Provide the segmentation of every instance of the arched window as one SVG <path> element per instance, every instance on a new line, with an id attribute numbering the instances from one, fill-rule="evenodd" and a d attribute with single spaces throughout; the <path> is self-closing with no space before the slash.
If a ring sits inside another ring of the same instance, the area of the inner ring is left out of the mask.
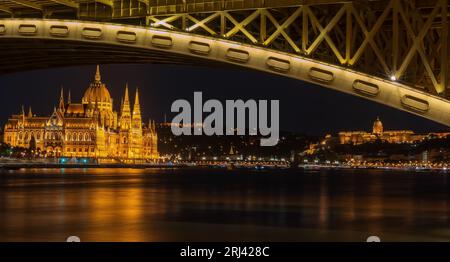
<path id="1" fill-rule="evenodd" d="M 83 137 L 81 133 L 79 133 L 78 136 L 78 140 L 81 141 L 83 140 Z"/>

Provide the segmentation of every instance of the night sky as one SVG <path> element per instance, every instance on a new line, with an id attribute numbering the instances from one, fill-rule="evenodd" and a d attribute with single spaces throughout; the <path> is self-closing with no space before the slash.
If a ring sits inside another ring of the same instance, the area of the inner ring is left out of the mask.
<path id="1" fill-rule="evenodd" d="M 163 122 L 165 113 L 171 120 L 170 107 L 173 101 L 180 98 L 193 101 L 193 91 L 202 91 L 204 100 L 212 98 L 221 100 L 230 99 L 280 99 L 280 129 L 316 135 L 345 130 L 370 130 L 374 119 L 379 116 L 383 122 L 385 130 L 409 129 L 418 132 L 423 132 L 449 130 L 449 128 L 425 119 L 389 107 L 308 83 L 255 71 L 225 68 L 211 68 L 174 65 L 101 65 L 102 80 L 108 87 L 114 100 L 115 109 L 119 111 L 120 99 L 123 95 L 125 83 L 129 83 L 131 98 L 133 102 L 135 86 L 139 86 L 142 110 L 144 120 L 150 118 Z M 66 90 L 71 89 L 72 102 L 81 102 L 82 95 L 93 79 L 96 66 L 83 66 L 31 71 L 0 76 L 0 122 L 3 126 L 9 115 L 19 112 L 23 103 L 27 112 L 30 104 L 34 114 L 49 115 L 58 102 L 61 84 Z"/>

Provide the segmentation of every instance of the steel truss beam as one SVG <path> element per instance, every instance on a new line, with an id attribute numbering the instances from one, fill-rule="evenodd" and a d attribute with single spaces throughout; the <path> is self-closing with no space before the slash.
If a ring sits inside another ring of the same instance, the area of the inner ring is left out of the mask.
<path id="1" fill-rule="evenodd" d="M 114 5 L 113 0 L 95 0 L 96 2 L 106 5 L 113 7 Z"/>
<path id="2" fill-rule="evenodd" d="M 320 4 L 309 3 L 305 5 L 293 4 L 285 7 L 245 9 L 208 12 L 190 12 L 161 16 L 157 15 L 149 16 L 150 26 L 185 31 L 259 45 L 312 58 L 346 67 L 392 80 L 406 83 L 413 87 L 449 98 L 449 35 L 448 30 L 449 10 L 449 0 L 428 1 L 426 7 L 416 8 L 416 1 L 402 0 L 386 0 L 382 6 L 380 1 L 374 1 L 377 5 L 362 5 L 352 1 L 326 1 Z"/>
<path id="3" fill-rule="evenodd" d="M 149 4 L 149 0 L 136 0 L 139 2 L 144 4 L 148 6 Z"/>
<path id="4" fill-rule="evenodd" d="M 37 4 L 33 2 L 26 0 L 9 0 L 9 1 L 20 5 L 26 7 L 34 9 L 41 11 L 43 11 L 44 10 L 42 6 L 42 5 Z"/>
<path id="5" fill-rule="evenodd" d="M 112 7 L 114 6 L 114 4 L 113 0 L 76 0 L 80 3 L 98 3 Z"/>
<path id="6" fill-rule="evenodd" d="M 56 4 L 58 4 L 72 8 L 78 9 L 79 7 L 79 3 L 78 3 L 73 0 L 48 0 L 55 3 Z"/>
<path id="7" fill-rule="evenodd" d="M 5 12 L 9 14 L 12 14 L 13 12 L 11 8 L 4 6 L 0 5 L 0 10 L 1 12 Z"/>
<path id="8" fill-rule="evenodd" d="M 111 19 L 120 19 L 138 15 L 151 27 L 185 31 L 192 33 L 217 37 L 253 44 L 300 55 L 328 63 L 332 63 L 392 80 L 403 82 L 415 87 L 450 99 L 449 82 L 449 35 L 448 30 L 449 10 L 449 0 L 418 1 L 412 0 L 375 0 L 363 5 L 356 1 L 303 1 L 287 0 L 282 2 L 257 0 L 221 1 L 217 0 L 205 1 L 188 1 L 177 0 L 169 1 L 127 0 L 130 4 L 124 6 L 123 1 L 101 0 L 47 0 L 43 2 L 26 0 L 6 0 L 41 12 L 46 18 L 53 14 L 43 11 L 43 4 L 49 1 L 78 10 L 80 3 L 100 3 L 118 11 L 111 13 Z M 143 11 L 131 12 L 131 3 L 139 3 L 147 6 Z M 14 8 L 0 5 L 0 11 L 13 15 Z M 83 13 L 83 19 L 98 19 L 87 14 Z M 102 20 L 108 19 L 108 13 L 102 13 Z M 144 16 L 145 12 L 156 15 Z M 167 15 L 158 15 L 162 13 L 174 13 Z M 136 22 L 141 23 L 138 18 Z"/>

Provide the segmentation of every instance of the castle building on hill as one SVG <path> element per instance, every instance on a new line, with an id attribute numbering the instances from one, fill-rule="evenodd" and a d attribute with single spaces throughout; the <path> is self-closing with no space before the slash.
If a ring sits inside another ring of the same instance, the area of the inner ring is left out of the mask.
<path id="1" fill-rule="evenodd" d="M 120 107 L 120 113 L 113 110 L 113 100 L 105 84 L 101 82 L 101 77 L 98 65 L 94 80 L 86 90 L 80 104 L 72 102 L 69 91 L 67 102 L 65 102 L 62 89 L 58 105 L 50 116 L 37 116 L 32 114 L 31 106 L 27 114 L 22 106 L 22 112 L 10 117 L 4 127 L 3 142 L 15 147 L 23 147 L 42 152 L 48 157 L 91 158 L 108 162 L 130 162 L 154 160 L 159 157 L 157 146 L 157 138 L 156 125 L 153 120 L 144 125 L 141 118 L 141 108 L 138 89 L 136 89 L 133 107 L 130 102 L 128 84 L 125 88 L 125 94 Z"/>
<path id="2" fill-rule="evenodd" d="M 384 130 L 381 120 L 378 118 L 374 121 L 371 133 L 364 131 L 351 131 L 339 132 L 338 136 L 340 144 L 355 144 L 353 145 L 361 144 L 378 140 L 384 141 L 390 143 L 411 143 L 415 142 L 420 141 L 428 137 L 434 137 L 443 138 L 450 135 L 450 132 L 437 132 L 425 134 L 417 134 L 410 130 L 390 130 L 388 131 Z"/>

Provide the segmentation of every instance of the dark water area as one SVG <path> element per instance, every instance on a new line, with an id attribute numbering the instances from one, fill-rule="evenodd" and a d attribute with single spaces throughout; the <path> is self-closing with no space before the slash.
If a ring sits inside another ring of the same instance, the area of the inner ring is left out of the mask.
<path id="1" fill-rule="evenodd" d="M 375 235 L 380 237 L 382 241 L 450 241 L 450 194 L 449 173 L 411 172 L 399 172 L 376 170 L 324 170 L 318 171 L 284 170 L 259 171 L 255 170 L 192 169 L 23 169 L 12 171 L 0 171 L 0 241 L 64 241 L 69 236 L 76 235 L 83 241 L 364 241 L 368 236 Z"/>

